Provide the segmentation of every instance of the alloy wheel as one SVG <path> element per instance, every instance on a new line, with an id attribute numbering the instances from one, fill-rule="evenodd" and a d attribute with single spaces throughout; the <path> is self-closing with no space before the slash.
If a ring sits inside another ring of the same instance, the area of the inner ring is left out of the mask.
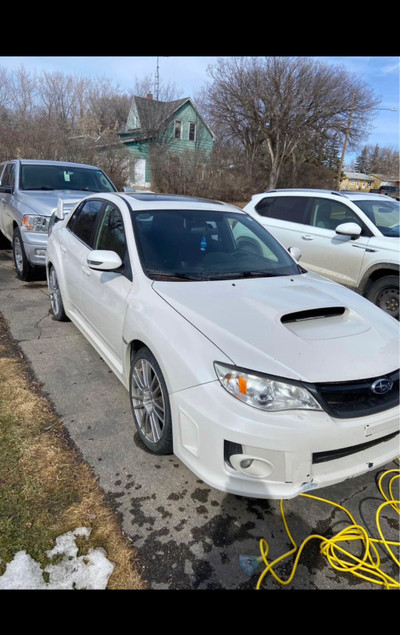
<path id="1" fill-rule="evenodd" d="M 131 393 L 132 405 L 140 432 L 150 444 L 154 444 L 161 440 L 166 422 L 166 408 L 161 383 L 156 371 L 150 362 L 145 359 L 138 359 L 133 367 L 131 377 Z"/>

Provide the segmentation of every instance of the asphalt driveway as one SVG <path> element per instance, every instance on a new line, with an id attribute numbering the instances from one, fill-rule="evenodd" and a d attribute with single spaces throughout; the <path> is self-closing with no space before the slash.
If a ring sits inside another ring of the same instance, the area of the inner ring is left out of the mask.
<path id="1" fill-rule="evenodd" d="M 0 312 L 8 322 L 12 335 L 31 364 L 33 370 L 86 462 L 90 464 L 99 478 L 99 483 L 119 514 L 123 528 L 140 554 L 144 576 L 152 589 L 255 589 L 262 566 L 250 577 L 241 568 L 239 560 L 242 554 L 260 556 L 259 541 L 264 538 L 269 542 L 271 559 L 287 552 L 290 546 L 282 520 L 279 501 L 248 499 L 222 493 L 209 487 L 199 480 L 175 457 L 156 457 L 147 452 L 136 437 L 132 420 L 128 393 L 72 323 L 62 323 L 52 320 L 46 282 L 42 279 L 32 283 L 23 283 L 16 278 L 10 250 L 0 250 Z M 262 585 L 262 589 L 303 590 L 326 589 L 380 589 L 380 587 L 334 570 L 320 553 L 318 543 L 314 542 L 303 552 L 295 577 L 289 586 L 282 586 L 269 576 Z M 382 500 L 375 481 L 377 470 L 364 476 L 318 491 L 318 495 L 342 504 L 370 534 L 377 537 L 375 513 Z M 312 533 L 331 536 L 344 527 L 348 519 L 341 511 L 323 503 L 301 497 L 285 503 L 289 527 L 298 545 Z M 389 509 L 382 517 L 383 531 L 390 531 L 390 538 L 396 539 L 394 514 Z M 382 551 L 382 567 L 388 566 L 388 574 L 397 576 L 392 564 Z M 284 577 L 290 574 L 292 563 L 290 559 L 281 573 Z"/>

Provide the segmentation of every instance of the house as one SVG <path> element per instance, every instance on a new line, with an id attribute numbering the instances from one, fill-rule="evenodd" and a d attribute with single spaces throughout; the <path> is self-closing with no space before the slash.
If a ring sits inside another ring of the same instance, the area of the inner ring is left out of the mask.
<path id="1" fill-rule="evenodd" d="M 373 179 L 373 181 L 372 188 L 379 189 L 381 185 L 386 185 L 395 186 L 399 187 L 399 176 L 394 177 L 390 178 L 386 176 L 381 174 L 376 174 L 374 173 L 370 175 Z"/>
<path id="2" fill-rule="evenodd" d="M 179 157 L 188 152 L 192 153 L 199 152 L 205 158 L 210 156 L 215 136 L 198 111 L 193 101 L 189 97 L 173 101 L 164 102 L 153 99 L 152 95 L 148 94 L 147 98 L 135 96 L 132 101 L 125 128 L 119 135 L 120 139 L 131 154 L 131 185 L 151 186 L 150 152 L 153 148 L 162 146 Z"/>
<path id="3" fill-rule="evenodd" d="M 359 191 L 368 192 L 372 186 L 374 179 L 373 177 L 362 173 L 356 172 L 349 172 L 345 171 L 345 178 L 341 181 L 340 185 L 340 189 L 350 191 Z"/>

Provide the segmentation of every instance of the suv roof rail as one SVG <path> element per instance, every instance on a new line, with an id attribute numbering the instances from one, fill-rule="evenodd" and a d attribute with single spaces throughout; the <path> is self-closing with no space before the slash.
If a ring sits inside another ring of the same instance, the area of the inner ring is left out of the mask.
<path id="1" fill-rule="evenodd" d="M 316 192 L 335 195 L 343 197 L 346 195 L 340 191 L 334 190 L 315 188 L 276 188 L 271 190 L 268 190 L 264 193 L 283 192 L 311 192 L 315 193 Z"/>

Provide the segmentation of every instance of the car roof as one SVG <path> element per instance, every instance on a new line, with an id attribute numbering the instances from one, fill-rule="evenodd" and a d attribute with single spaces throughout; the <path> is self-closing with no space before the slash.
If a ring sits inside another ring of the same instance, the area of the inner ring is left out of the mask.
<path id="1" fill-rule="evenodd" d="M 266 195 L 282 194 L 305 195 L 309 194 L 331 196 L 336 196 L 339 198 L 348 198 L 349 200 L 356 199 L 354 200 L 369 199 L 375 196 L 378 200 L 387 199 L 389 197 L 377 193 L 361 192 L 342 190 L 314 189 L 314 188 L 284 188 L 280 189 L 269 190 L 254 196 L 259 197 Z"/>
<path id="2" fill-rule="evenodd" d="M 99 170 L 99 167 L 87 164 L 73 162 L 63 161 L 45 160 L 23 159 L 12 159 L 24 165 L 47 165 L 62 166 L 60 165 L 71 167 L 80 167 Z"/>
<path id="3" fill-rule="evenodd" d="M 233 211 L 244 214 L 243 210 L 233 205 L 221 201 L 203 198 L 163 193 L 159 193 L 140 191 L 134 192 L 123 192 L 115 193 L 115 195 L 124 200 L 133 210 L 164 209 L 211 209 L 215 211 L 218 209 L 222 211 Z M 96 196 L 105 195 L 105 192 Z"/>

